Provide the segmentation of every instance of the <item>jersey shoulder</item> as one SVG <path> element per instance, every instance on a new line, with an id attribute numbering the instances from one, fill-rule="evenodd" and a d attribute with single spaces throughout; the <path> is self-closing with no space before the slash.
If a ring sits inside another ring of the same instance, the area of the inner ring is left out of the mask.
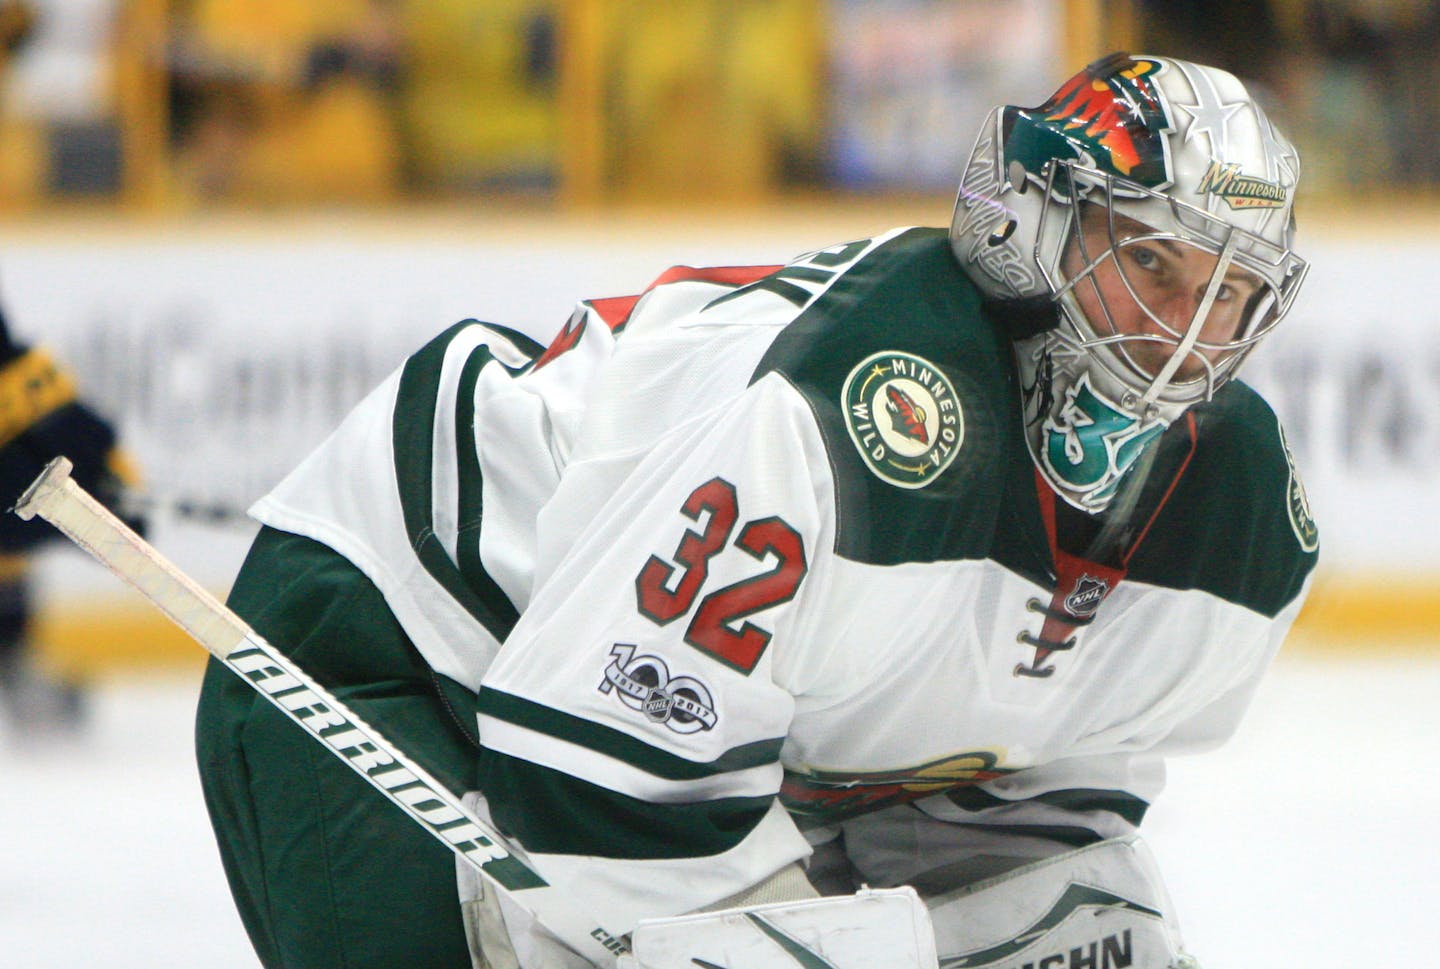
<path id="1" fill-rule="evenodd" d="M 873 564 L 986 557 L 1016 445 L 1023 454 L 1015 376 L 1008 341 L 983 313 L 980 294 L 955 260 L 944 230 L 917 228 L 897 232 L 879 244 L 859 250 L 851 262 L 835 267 L 837 277 L 778 334 L 752 375 L 752 381 L 777 372 L 804 396 L 821 431 L 835 477 L 837 514 L 836 554 Z"/>
<path id="2" fill-rule="evenodd" d="M 1319 536 L 1301 477 L 1278 417 L 1257 391 L 1234 380 L 1219 391 L 1213 400 L 1190 411 L 1194 429 L 1193 453 L 1173 495 L 1157 516 L 1153 531 L 1162 541 L 1143 543 L 1131 565 L 1131 574 L 1174 587 L 1198 587 L 1267 615 L 1276 615 L 1298 595 L 1317 561 Z"/>

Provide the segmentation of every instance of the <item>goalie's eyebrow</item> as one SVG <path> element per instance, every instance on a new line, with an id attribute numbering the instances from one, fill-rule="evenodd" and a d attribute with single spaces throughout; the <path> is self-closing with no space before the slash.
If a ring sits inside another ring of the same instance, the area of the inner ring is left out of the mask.
<path id="1" fill-rule="evenodd" d="M 1119 245 L 1140 237 L 1145 242 L 1159 246 L 1174 258 L 1181 258 L 1189 244 L 1168 236 L 1162 235 L 1160 231 L 1128 216 L 1113 213 L 1113 235 L 1115 244 Z M 1232 262 L 1227 268 L 1224 279 L 1231 284 L 1241 283 L 1257 290 L 1264 284 L 1253 272 Z"/>

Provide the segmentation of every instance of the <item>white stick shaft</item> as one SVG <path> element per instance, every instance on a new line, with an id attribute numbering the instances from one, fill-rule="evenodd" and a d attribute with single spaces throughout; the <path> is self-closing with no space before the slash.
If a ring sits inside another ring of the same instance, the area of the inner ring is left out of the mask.
<path id="1" fill-rule="evenodd" d="M 70 462 L 62 457 L 53 460 L 21 497 L 14 511 L 27 521 L 37 515 L 49 521 L 75 543 L 135 587 L 214 656 L 223 661 L 250 631 L 247 624 L 171 563 L 69 477 Z"/>
<path id="2" fill-rule="evenodd" d="M 486 881 L 582 955 L 601 966 L 614 966 L 618 955 L 628 951 L 622 939 L 576 908 L 519 858 L 500 834 L 463 805 L 455 795 L 350 710 L 85 491 L 69 477 L 70 462 L 57 457 L 23 494 L 14 511 L 26 520 L 39 515 L 140 592 L 208 650 L 437 839 L 478 869 Z"/>

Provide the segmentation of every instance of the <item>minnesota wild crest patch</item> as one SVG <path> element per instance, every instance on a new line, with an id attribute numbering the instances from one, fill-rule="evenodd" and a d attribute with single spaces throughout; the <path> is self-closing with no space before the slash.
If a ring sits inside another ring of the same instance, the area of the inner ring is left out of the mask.
<path id="1" fill-rule="evenodd" d="M 865 358 L 848 375 L 842 389 L 844 415 L 848 433 L 869 469 L 884 481 L 902 488 L 917 489 L 929 485 L 952 463 L 964 440 L 964 414 L 954 386 L 939 367 L 921 357 L 902 351 L 883 351 Z"/>

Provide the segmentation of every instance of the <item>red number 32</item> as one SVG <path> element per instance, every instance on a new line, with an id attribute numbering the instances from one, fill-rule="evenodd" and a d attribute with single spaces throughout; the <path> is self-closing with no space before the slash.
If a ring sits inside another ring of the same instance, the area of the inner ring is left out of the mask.
<path id="1" fill-rule="evenodd" d="M 685 633 L 684 641 L 747 675 L 754 670 L 772 635 L 747 620 L 736 630 L 732 624 L 794 597 L 808 569 L 801 535 L 777 516 L 746 522 L 733 546 L 762 562 L 773 556 L 776 562 L 770 570 L 709 593 L 700 601 Z M 688 614 L 708 577 L 710 560 L 724 550 L 740 516 L 735 486 L 718 476 L 695 489 L 681 506 L 680 512 L 696 523 L 708 512 L 702 531 L 687 530 L 672 558 L 683 570 L 678 581 L 671 583 L 677 567 L 657 556 L 650 556 L 635 580 L 639 612 L 661 626 Z"/>

